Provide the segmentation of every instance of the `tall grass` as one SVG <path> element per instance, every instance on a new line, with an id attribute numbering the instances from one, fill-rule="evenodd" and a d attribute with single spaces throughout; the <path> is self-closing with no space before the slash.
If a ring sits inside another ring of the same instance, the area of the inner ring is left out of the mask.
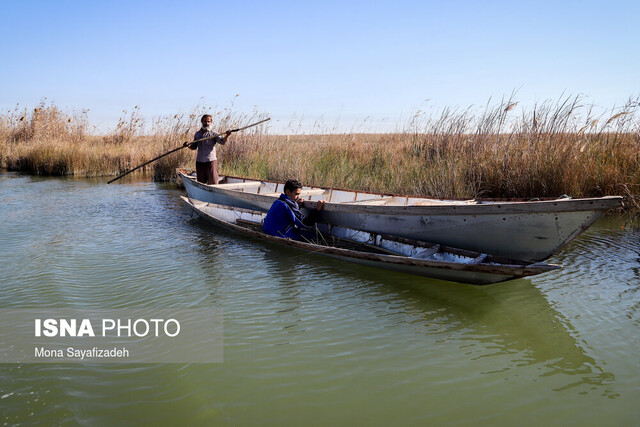
<path id="1" fill-rule="evenodd" d="M 627 196 L 627 205 L 637 209 L 640 192 L 640 120 L 638 116 L 639 99 L 631 99 L 623 106 L 596 114 L 593 106 L 582 105 L 580 97 L 566 97 L 523 109 L 510 97 L 481 107 L 463 109 L 445 108 L 434 114 L 416 113 L 400 132 L 387 134 L 319 132 L 305 135 L 301 129 L 286 135 L 269 134 L 263 125 L 233 136 L 225 146 L 218 148 L 221 173 L 257 178 L 283 180 L 294 177 L 308 184 L 437 197 L 555 197 L 563 195 L 578 197 L 619 194 Z M 53 105 L 44 103 L 30 111 L 14 111 L 0 117 L 0 165 L 5 168 L 41 174 L 114 175 L 136 166 L 191 139 L 198 126 L 198 119 L 205 109 L 199 108 L 189 113 L 155 119 L 146 133 L 139 110 L 125 111 L 116 129 L 105 137 L 87 134 L 88 123 L 85 112 L 66 114 Z M 152 164 L 147 171 L 156 180 L 170 180 L 176 167 L 193 167 L 195 152 L 184 149 Z M 229 129 L 260 119 L 261 115 L 243 115 L 228 109 L 213 111 L 214 126 L 219 129 Z"/>
<path id="2" fill-rule="evenodd" d="M 43 102 L 31 110 L 17 108 L 0 115 L 0 168 L 42 175 L 113 176 L 127 171 L 191 140 L 199 125 L 199 118 L 205 111 L 203 106 L 197 106 L 192 112 L 157 118 L 151 124 L 149 130 L 145 131 L 145 122 L 138 106 L 129 111 L 124 110 L 115 129 L 105 135 L 93 135 L 88 132 L 87 111 L 65 113 L 54 104 Z M 140 169 L 141 173 L 149 175 L 155 180 L 162 181 L 170 180 L 175 174 L 175 168 L 192 165 L 196 154 L 186 148 Z M 245 123 L 249 116 L 237 113 L 230 108 L 210 112 L 215 119 L 214 126 L 220 129 L 232 128 Z"/>
<path id="3" fill-rule="evenodd" d="M 241 143 L 224 150 L 223 169 L 227 173 L 258 178 L 285 179 L 294 176 L 308 184 L 361 189 L 370 191 L 443 197 L 470 197 L 525 198 L 570 196 L 581 197 L 612 195 L 626 195 L 628 206 L 637 208 L 640 192 L 640 119 L 637 113 L 640 102 L 632 98 L 624 105 L 596 115 L 592 106 L 582 105 L 580 97 L 567 97 L 556 101 L 549 101 L 518 112 L 517 103 L 509 98 L 478 108 L 457 109 L 445 108 L 436 114 L 426 115 L 418 112 L 401 132 L 388 134 L 326 134 L 285 136 L 261 135 L 243 138 Z"/>

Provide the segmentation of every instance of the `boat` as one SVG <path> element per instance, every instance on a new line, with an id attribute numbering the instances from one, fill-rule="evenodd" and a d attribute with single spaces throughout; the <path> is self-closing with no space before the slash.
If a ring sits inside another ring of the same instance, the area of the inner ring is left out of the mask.
<path id="1" fill-rule="evenodd" d="M 300 241 L 265 234 L 262 230 L 262 222 L 266 216 L 266 212 L 205 202 L 182 196 L 182 200 L 200 216 L 216 224 L 250 237 L 323 255 L 368 266 L 437 279 L 479 285 L 485 285 L 538 274 L 557 269 L 562 266 L 542 262 L 534 263 L 465 250 L 394 236 L 384 235 L 327 224 L 317 224 L 317 239 Z"/>
<path id="2" fill-rule="evenodd" d="M 531 261 L 543 261 L 556 252 L 588 228 L 602 215 L 608 211 L 622 206 L 622 196 L 574 199 L 566 198 L 535 200 L 497 200 L 487 199 L 447 200 L 317 187 L 304 186 L 301 195 L 305 200 L 303 208 L 315 208 L 317 200 L 324 200 L 325 204 L 319 222 L 372 232 L 431 242 L 494 255 Z M 207 202 L 262 211 L 267 211 L 283 190 L 284 183 L 227 176 L 217 186 L 198 183 L 194 175 L 181 168 L 177 172 L 190 198 Z"/>

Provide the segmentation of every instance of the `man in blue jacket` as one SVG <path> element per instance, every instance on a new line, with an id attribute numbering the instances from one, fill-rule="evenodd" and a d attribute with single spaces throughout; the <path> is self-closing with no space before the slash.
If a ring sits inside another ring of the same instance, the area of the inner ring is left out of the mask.
<path id="1" fill-rule="evenodd" d="M 315 224 L 319 211 L 324 207 L 324 201 L 318 201 L 317 209 L 313 211 L 305 218 L 298 207 L 304 202 L 300 197 L 302 186 L 300 182 L 296 180 L 289 180 L 285 183 L 284 192 L 272 205 L 264 221 L 263 230 L 266 234 L 297 240 L 302 240 L 303 238 L 310 238 L 313 234 L 314 229 L 311 227 Z"/>

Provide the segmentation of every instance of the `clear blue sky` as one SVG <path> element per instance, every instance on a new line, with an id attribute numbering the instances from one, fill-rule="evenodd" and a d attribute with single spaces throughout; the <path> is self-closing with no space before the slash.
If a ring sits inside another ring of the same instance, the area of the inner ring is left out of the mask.
<path id="1" fill-rule="evenodd" d="M 1 1 L 0 40 L 2 51 L 0 70 L 0 107 L 5 111 L 19 105 L 30 108 L 46 97 L 65 110 L 88 108 L 90 121 L 105 130 L 114 127 L 123 109 L 139 105 L 146 118 L 189 111 L 203 98 L 206 105 L 228 107 L 235 100 L 236 111 L 249 113 L 256 107 L 274 118 L 273 129 L 285 126 L 294 114 L 314 120 L 322 116 L 325 123 L 347 130 L 369 117 L 375 131 L 405 123 L 418 108 L 477 105 L 517 92 L 516 99 L 524 106 L 569 94 L 585 94 L 587 102 L 610 108 L 640 94 L 640 25 L 640 1 L 293 1 L 23 1 Z"/>

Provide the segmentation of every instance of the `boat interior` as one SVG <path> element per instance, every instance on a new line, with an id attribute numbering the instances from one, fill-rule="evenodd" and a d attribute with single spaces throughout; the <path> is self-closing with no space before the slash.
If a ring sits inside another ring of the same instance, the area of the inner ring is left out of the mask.
<path id="1" fill-rule="evenodd" d="M 431 244 L 425 243 L 421 245 L 410 244 L 377 235 L 359 231 L 334 227 L 330 229 L 321 226 L 313 239 L 303 238 L 303 242 L 319 245 L 384 255 L 393 255 L 418 259 L 469 264 L 487 264 L 499 265 L 490 261 L 488 254 L 473 254 L 453 253 L 446 251 L 438 244 Z M 236 225 L 251 229 L 262 233 L 262 223 L 239 218 L 235 220 Z"/>
<path id="2" fill-rule="evenodd" d="M 451 248 L 437 244 L 394 236 L 385 235 L 327 224 L 318 223 L 316 227 L 316 236 L 306 242 L 314 244 L 387 255 L 393 255 L 423 260 L 429 260 L 469 264 L 509 265 L 516 266 L 530 266 L 529 262 L 490 255 L 462 249 Z M 184 198 L 199 209 L 210 212 L 217 218 L 220 214 L 214 212 L 224 212 L 222 216 L 230 215 L 229 220 L 239 226 L 262 232 L 262 222 L 266 214 L 262 212 L 213 204 Z"/>
<path id="3" fill-rule="evenodd" d="M 524 261 L 492 256 L 488 254 L 446 247 L 441 245 L 393 236 L 382 235 L 374 233 L 324 224 L 317 224 L 315 238 L 301 240 L 311 244 L 385 255 L 392 255 L 422 260 L 438 261 L 471 265 L 507 265 L 523 267 L 537 265 Z M 239 217 L 235 219 L 235 224 L 255 231 L 262 232 L 262 222 L 244 219 L 240 213 Z"/>
<path id="4" fill-rule="evenodd" d="M 315 201 L 324 200 L 325 202 L 332 203 L 378 206 L 419 206 L 459 204 L 460 205 L 479 204 L 484 202 L 473 199 L 465 200 L 445 200 L 420 197 L 373 193 L 320 187 L 303 186 L 301 196 L 304 200 Z M 284 183 L 254 180 L 229 176 L 220 176 L 220 183 L 215 187 L 235 191 L 277 197 L 284 191 Z"/>

